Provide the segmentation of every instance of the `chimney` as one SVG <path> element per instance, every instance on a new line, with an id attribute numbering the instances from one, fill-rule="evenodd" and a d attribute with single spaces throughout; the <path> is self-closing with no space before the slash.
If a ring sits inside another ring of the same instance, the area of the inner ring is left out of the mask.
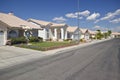
<path id="1" fill-rule="evenodd" d="M 10 15 L 14 15 L 14 13 L 12 11 L 8 13 Z"/>

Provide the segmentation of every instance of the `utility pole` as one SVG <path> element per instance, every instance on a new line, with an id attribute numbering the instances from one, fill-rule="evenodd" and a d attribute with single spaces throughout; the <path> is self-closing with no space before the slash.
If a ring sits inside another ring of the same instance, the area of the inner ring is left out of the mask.
<path id="1" fill-rule="evenodd" d="M 79 17 L 80 19 L 79 11 L 80 13 L 80 9 L 79 6 L 80 8 L 79 2 L 81 1 L 78 0 L 78 15 L 77 16 L 78 20 L 77 18 L 78 22 L 78 27 L 80 27 L 80 22 L 79 24 L 80 20 Z"/>
<path id="2" fill-rule="evenodd" d="M 77 23 L 79 29 L 80 26 L 80 22 L 79 24 L 80 20 L 79 17 L 80 17 L 79 13 L 80 11 L 80 10 L 79 6 L 80 8 L 79 1 L 79 0 L 78 1 L 78 6 L 77 4 L 78 8 L 78 15 L 77 16 L 78 20 L 77 18 L 78 22 Z M 79 38 L 80 38 L 78 35 L 78 41 L 79 43 Z M 79 34 L 79 33 L 78 32 L 78 34 Z"/>

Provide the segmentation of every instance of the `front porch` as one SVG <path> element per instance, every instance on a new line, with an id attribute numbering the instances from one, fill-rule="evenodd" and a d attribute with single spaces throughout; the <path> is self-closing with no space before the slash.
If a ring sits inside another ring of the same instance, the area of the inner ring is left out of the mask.
<path id="1" fill-rule="evenodd" d="M 51 28 L 50 31 L 51 29 L 50 34 L 50 38 L 54 41 L 62 41 L 66 39 L 67 39 L 67 33 L 66 28 Z"/>

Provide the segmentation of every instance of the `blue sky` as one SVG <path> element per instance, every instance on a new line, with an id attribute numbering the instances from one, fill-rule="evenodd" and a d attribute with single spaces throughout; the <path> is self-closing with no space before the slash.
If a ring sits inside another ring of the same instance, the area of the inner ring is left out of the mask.
<path id="1" fill-rule="evenodd" d="M 78 0 L 0 0 L 0 12 L 7 13 L 11 12 L 11 10 L 14 14 L 15 15 L 23 19 L 25 19 L 32 18 L 37 19 L 54 22 L 61 23 L 65 23 L 71 26 L 77 26 L 77 18 L 78 10 L 77 5 Z M 114 31 L 120 31 L 120 0 L 79 0 L 80 8 L 79 6 L 80 10 L 79 15 L 80 15 L 79 20 L 80 18 L 80 27 L 83 28 L 87 28 L 95 30 L 97 29 L 106 30 L 110 29 Z"/>

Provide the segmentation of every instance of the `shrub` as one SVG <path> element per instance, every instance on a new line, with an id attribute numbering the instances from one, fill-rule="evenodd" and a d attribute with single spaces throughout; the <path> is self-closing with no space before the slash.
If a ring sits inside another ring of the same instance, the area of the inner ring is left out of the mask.
<path id="1" fill-rule="evenodd" d="M 42 42 L 43 40 L 43 38 L 39 37 L 29 37 L 29 42 Z"/>
<path id="2" fill-rule="evenodd" d="M 86 40 L 84 39 L 80 39 L 80 42 L 86 42 Z"/>
<path id="3" fill-rule="evenodd" d="M 38 37 L 29 37 L 29 42 L 39 42 L 39 41 Z"/>
<path id="4" fill-rule="evenodd" d="M 80 39 L 80 42 L 84 42 L 84 39 Z"/>
<path id="5" fill-rule="evenodd" d="M 39 41 L 39 42 L 43 42 L 43 38 L 42 37 L 38 37 Z"/>
<path id="6" fill-rule="evenodd" d="M 24 37 L 21 37 L 17 38 L 11 38 L 11 43 L 12 45 L 15 44 L 27 43 L 27 39 Z"/>
<path id="7" fill-rule="evenodd" d="M 72 41 L 72 39 L 66 39 L 63 41 Z"/>

